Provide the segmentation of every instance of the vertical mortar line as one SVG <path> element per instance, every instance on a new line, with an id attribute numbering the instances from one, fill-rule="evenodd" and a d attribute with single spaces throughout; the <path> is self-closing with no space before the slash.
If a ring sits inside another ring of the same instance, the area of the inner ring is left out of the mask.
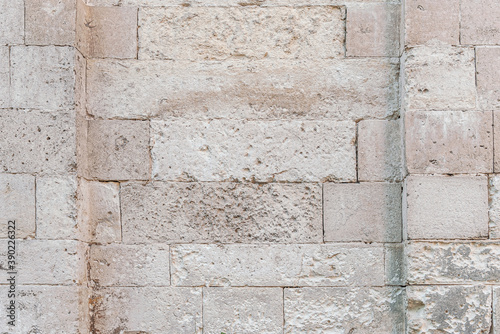
<path id="1" fill-rule="evenodd" d="M 172 245 L 169 245 L 169 286 L 172 286 Z"/>
<path id="2" fill-rule="evenodd" d="M 492 115 L 492 141 L 493 163 L 493 173 L 495 173 L 495 148 L 496 150 L 495 143 L 495 112 L 493 111 L 491 111 Z"/>
<path id="3" fill-rule="evenodd" d="M 23 4 L 23 44 L 26 45 L 26 25 L 27 27 L 26 20 L 26 1 L 24 1 Z"/>
<path id="4" fill-rule="evenodd" d="M 151 119 L 149 119 L 147 120 L 149 127 L 149 137 L 148 146 L 149 166 L 149 182 L 152 182 L 153 180 L 153 168 L 152 149 L 152 128 Z"/>
<path id="5" fill-rule="evenodd" d="M 494 334 L 495 330 L 494 326 L 495 320 L 494 321 L 495 315 L 494 310 L 495 312 L 494 302 L 495 298 L 494 293 L 494 286 L 490 286 L 491 292 L 491 321 L 489 334 Z"/>
<path id="6" fill-rule="evenodd" d="M 120 233 L 121 233 L 120 237 L 120 241 L 123 245 L 123 228 L 122 209 L 122 193 L 121 195 L 122 187 L 121 182 L 118 182 L 119 189 L 118 196 L 119 202 L 120 226 Z"/>
<path id="7" fill-rule="evenodd" d="M 38 203 L 37 196 L 37 183 L 38 179 L 36 175 L 34 177 L 34 190 L 35 208 L 35 239 L 37 236 L 38 230 L 37 232 L 38 219 L 37 221 L 38 210 L 37 201 Z"/>
<path id="8" fill-rule="evenodd" d="M 206 332 L 205 331 L 204 320 L 204 293 L 205 287 L 202 287 L 201 294 L 201 321 L 202 333 Z"/>
<path id="9" fill-rule="evenodd" d="M 325 210 L 325 206 L 324 201 L 325 203 L 324 196 L 324 183 L 320 183 L 321 187 L 321 207 L 322 225 L 322 243 L 325 243 L 325 216 L 324 212 Z"/>
<path id="10" fill-rule="evenodd" d="M 285 334 L 285 295 L 284 297 L 285 291 L 285 287 L 282 287 L 282 330 L 283 334 Z"/>
<path id="11" fill-rule="evenodd" d="M 462 0 L 459 0 L 459 2 L 458 6 L 459 6 L 458 10 L 459 18 L 458 27 L 459 41 L 459 45 L 462 45 L 462 36 L 461 31 L 462 21 L 461 12 L 462 4 Z"/>
<path id="12" fill-rule="evenodd" d="M 359 121 L 357 122 L 355 122 L 355 152 L 356 158 L 356 183 L 359 183 L 359 167 L 358 154 L 359 130 L 358 132 L 359 126 Z"/>
<path id="13" fill-rule="evenodd" d="M 139 15 L 140 7 L 138 7 L 137 10 L 137 16 L 136 33 L 136 44 L 137 42 L 136 51 L 136 55 L 135 59 L 139 60 L 138 59 L 139 47 Z"/>
<path id="14" fill-rule="evenodd" d="M 474 47 L 474 70 L 475 80 L 476 98 L 476 107 L 478 104 L 478 95 L 477 97 L 478 90 L 478 86 L 477 75 L 478 71 L 477 64 L 477 47 Z"/>

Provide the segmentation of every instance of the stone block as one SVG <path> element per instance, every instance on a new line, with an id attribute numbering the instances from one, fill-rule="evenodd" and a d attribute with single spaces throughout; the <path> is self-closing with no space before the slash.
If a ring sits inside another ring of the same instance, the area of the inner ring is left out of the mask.
<path id="1" fill-rule="evenodd" d="M 401 0 L 317 0 L 236 0 L 172 0 L 167 3 L 163 0 L 87 0 L 87 4 L 95 6 L 133 6 L 154 7 L 177 6 L 193 7 L 198 6 L 208 7 L 209 6 L 239 7 L 248 6 L 260 6 L 264 7 L 275 6 L 310 6 L 321 5 L 340 6 L 355 3 L 362 3 L 385 2 L 399 3 Z"/>
<path id="2" fill-rule="evenodd" d="M 500 110 L 500 84 L 498 80 L 500 76 L 500 47 L 476 47 L 476 59 L 477 83 L 479 107 L 484 110 Z"/>
<path id="3" fill-rule="evenodd" d="M 407 208 L 403 208 L 406 212 L 406 222 L 409 239 L 455 239 L 488 238 L 488 179 L 484 176 L 411 176 L 407 178 L 406 191 Z"/>
<path id="4" fill-rule="evenodd" d="M 402 286 L 407 285 L 407 263 L 405 251 L 405 245 L 400 243 L 393 244 L 385 244 L 385 258 L 386 280 L 386 285 L 391 285 Z"/>
<path id="5" fill-rule="evenodd" d="M 6 108 L 10 107 L 10 68 L 9 70 L 10 64 L 10 52 L 8 46 L 0 46 L 0 108 Z"/>
<path id="6" fill-rule="evenodd" d="M 324 219 L 325 241 L 346 242 L 358 241 L 369 242 L 401 242 L 402 231 L 401 210 L 401 185 L 386 183 L 353 183 L 347 184 L 325 183 L 323 188 L 324 198 Z"/>
<path id="7" fill-rule="evenodd" d="M 2 33 L 0 36 L 0 45 L 23 44 L 24 40 L 24 0 L 0 0 L 0 30 Z"/>
<path id="8" fill-rule="evenodd" d="M 76 0 L 25 0 L 25 6 L 26 16 L 25 38 L 26 44 L 43 45 L 73 45 L 75 40 Z"/>
<path id="9" fill-rule="evenodd" d="M 170 183 L 157 182 L 148 184 L 134 183 L 122 183 L 121 195 L 123 228 L 123 241 L 127 243 L 162 242 L 195 242 L 199 243 L 216 242 L 228 243 L 235 242 L 271 242 L 296 243 L 322 242 L 323 237 L 321 185 L 317 184 L 274 184 L 228 183 Z"/>
<path id="10" fill-rule="evenodd" d="M 493 333 L 495 333 L 500 332 L 500 287 L 493 287 Z"/>
<path id="11" fill-rule="evenodd" d="M 493 121 L 491 112 L 459 111 L 432 111 L 430 112 L 410 112 L 406 114 L 405 121 L 406 164 L 409 173 L 413 174 L 438 173 L 491 173 L 493 169 Z"/>
<path id="12" fill-rule="evenodd" d="M 489 239 L 500 239 L 500 175 L 494 174 L 489 177 Z"/>
<path id="13" fill-rule="evenodd" d="M 258 333 L 279 334 L 283 334 L 283 290 L 280 288 L 204 288 L 203 295 L 203 319 L 204 325 L 203 332 L 209 334 L 232 333 Z"/>
<path id="14" fill-rule="evenodd" d="M 497 0 L 470 0 L 466 1 L 461 1 L 461 27 L 460 32 L 462 44 L 500 44 L 500 7 Z"/>

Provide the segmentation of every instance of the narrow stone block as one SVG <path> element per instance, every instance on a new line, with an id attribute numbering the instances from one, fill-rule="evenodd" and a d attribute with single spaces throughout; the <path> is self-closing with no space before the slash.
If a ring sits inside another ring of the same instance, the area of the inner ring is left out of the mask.
<path id="1" fill-rule="evenodd" d="M 0 31 L 2 32 L 0 35 L 0 45 L 23 44 L 24 40 L 24 0 L 0 0 Z"/>
<path id="2" fill-rule="evenodd" d="M 500 7 L 497 0 L 470 0 L 466 1 L 461 1 L 461 27 L 460 31 L 462 44 L 500 44 Z"/>
<path id="3" fill-rule="evenodd" d="M 6 46 L 0 46 L 0 108 L 6 108 L 10 107 L 10 63 L 9 48 Z"/>
<path id="4" fill-rule="evenodd" d="M 493 333 L 499 332 L 500 330 L 500 287 L 493 287 L 493 313 L 494 311 L 493 320 Z"/>
<path id="5" fill-rule="evenodd" d="M 496 110 L 500 109 L 500 83 L 498 79 L 500 76 L 500 47 L 476 47 L 476 54 L 477 84 L 479 103 L 480 108 L 484 110 Z"/>
<path id="6" fill-rule="evenodd" d="M 489 178 L 489 239 L 500 239 L 500 175 L 493 174 Z"/>
<path id="7" fill-rule="evenodd" d="M 26 22 L 25 35 L 26 44 L 45 45 L 73 45 L 75 40 L 76 0 L 25 0 Z"/>
<path id="8" fill-rule="evenodd" d="M 385 244 L 385 258 L 386 280 L 386 285 L 393 285 L 400 286 L 407 285 L 407 261 L 405 251 L 405 245 L 400 243 L 393 244 Z"/>

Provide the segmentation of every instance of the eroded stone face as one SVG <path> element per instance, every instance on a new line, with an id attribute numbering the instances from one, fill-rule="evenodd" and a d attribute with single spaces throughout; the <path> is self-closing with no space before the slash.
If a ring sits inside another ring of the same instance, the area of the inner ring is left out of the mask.
<path id="1" fill-rule="evenodd" d="M 24 41 L 24 0 L 0 0 L 0 31 L 2 32 L 0 35 L 0 44 L 22 44 Z"/>
<path id="2" fill-rule="evenodd" d="M 39 45 L 73 45 L 75 40 L 75 28 L 76 6 L 76 1 L 50 0 L 25 0 L 26 16 L 26 44 Z"/>
<path id="3" fill-rule="evenodd" d="M 461 44 L 500 44 L 500 8 L 496 0 L 470 0 L 461 2 Z"/>

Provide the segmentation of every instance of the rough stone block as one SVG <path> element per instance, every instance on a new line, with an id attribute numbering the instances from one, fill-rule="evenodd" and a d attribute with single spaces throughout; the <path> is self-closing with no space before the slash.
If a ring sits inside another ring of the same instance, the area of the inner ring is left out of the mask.
<path id="1" fill-rule="evenodd" d="M 26 44 L 45 45 L 73 45 L 75 40 L 76 0 L 25 0 L 26 19 L 25 38 Z"/>
<path id="2" fill-rule="evenodd" d="M 285 333 L 358 333 L 362 334 L 379 333 L 403 333 L 405 328 L 405 294 L 402 288 L 350 288 L 314 287 L 316 288 L 299 288 L 285 289 L 284 295 Z"/>
<path id="3" fill-rule="evenodd" d="M 500 332 L 500 287 L 493 287 L 493 313 L 494 311 L 493 320 L 493 333 L 495 333 Z"/>
<path id="4" fill-rule="evenodd" d="M 356 179 L 355 122 L 343 121 L 243 121 L 223 120 L 203 121 L 183 120 L 151 121 L 152 138 L 153 178 L 158 180 L 181 181 L 187 180 L 212 181 L 246 180 L 263 182 L 270 181 L 313 182 L 328 180 L 352 181 Z"/>
<path id="5" fill-rule="evenodd" d="M 171 246 L 171 261 L 172 285 L 181 286 L 313 286 L 380 286 L 384 284 L 384 262 L 383 247 L 347 244 L 335 245 L 231 245 L 175 245 Z"/>
<path id="6" fill-rule="evenodd" d="M 149 122 L 143 121 L 111 120 L 107 121 L 99 120 L 89 121 L 88 134 L 88 154 L 89 172 L 90 176 L 103 180 L 119 180 L 142 179 L 148 179 L 150 174 L 149 137 Z"/>
<path id="7" fill-rule="evenodd" d="M 0 232 L 0 238 L 5 239 L 8 237 L 10 229 L 8 229 L 9 221 L 15 221 L 15 237 L 18 239 L 31 237 L 35 237 L 35 179 L 32 175 L 14 174 L 0 174 L 0 213 L 1 217 Z"/>
<path id="8" fill-rule="evenodd" d="M 15 44 L 23 44 L 24 40 L 24 0 L 0 0 L 0 31 L 2 32 L 0 35 L 0 45 L 8 44 L 10 45 Z"/>
<path id="9" fill-rule="evenodd" d="M 500 83 L 498 79 L 500 76 L 500 47 L 477 47 L 476 52 L 477 85 L 479 105 L 482 110 L 496 110 L 500 109 Z"/>
<path id="10" fill-rule="evenodd" d="M 500 44 L 500 7 L 497 0 L 470 0 L 466 1 L 461 1 L 461 27 L 460 32 L 462 44 Z"/>
<path id="11" fill-rule="evenodd" d="M 10 64 L 9 48 L 6 46 L 0 46 L 0 108 L 6 108 L 10 107 L 10 71 L 9 66 L 10 68 Z"/>
<path id="12" fill-rule="evenodd" d="M 410 112 L 406 114 L 405 121 L 406 164 L 409 173 L 491 173 L 493 169 L 493 121 L 491 112 L 457 111 L 435 111 L 433 112 Z"/>
<path id="13" fill-rule="evenodd" d="M 233 333 L 256 333 L 279 334 L 283 334 L 283 290 L 280 288 L 205 288 L 203 292 L 203 320 L 204 324 L 203 331 L 208 334 Z"/>
<path id="14" fill-rule="evenodd" d="M 157 182 L 148 184 L 134 183 L 122 184 L 121 195 L 123 226 L 123 240 L 127 243 L 160 242 L 245 242 L 296 242 L 300 243 L 321 242 L 323 235 L 321 186 L 317 184 L 287 184 L 215 183 L 170 183 Z"/>
<path id="15" fill-rule="evenodd" d="M 75 52 L 72 47 L 56 46 L 13 46 L 10 51 L 11 71 L 11 103 L 14 108 L 37 108 L 47 110 L 58 110 L 72 108 L 74 107 L 74 91 L 75 83 L 74 64 Z"/>
<path id="16" fill-rule="evenodd" d="M 488 236 L 488 179 L 484 176 L 411 176 L 407 178 L 406 191 L 406 222 L 409 239 L 443 239 L 466 238 L 483 238 Z"/>
<path id="17" fill-rule="evenodd" d="M 347 184 L 325 183 L 323 188 L 324 196 L 324 219 L 325 241 L 344 241 L 349 242 L 353 241 L 376 242 L 401 242 L 402 227 L 401 214 L 401 185 L 385 183 L 355 183 Z"/>
<path id="18" fill-rule="evenodd" d="M 491 175 L 489 179 L 489 239 L 500 239 L 500 175 Z"/>

